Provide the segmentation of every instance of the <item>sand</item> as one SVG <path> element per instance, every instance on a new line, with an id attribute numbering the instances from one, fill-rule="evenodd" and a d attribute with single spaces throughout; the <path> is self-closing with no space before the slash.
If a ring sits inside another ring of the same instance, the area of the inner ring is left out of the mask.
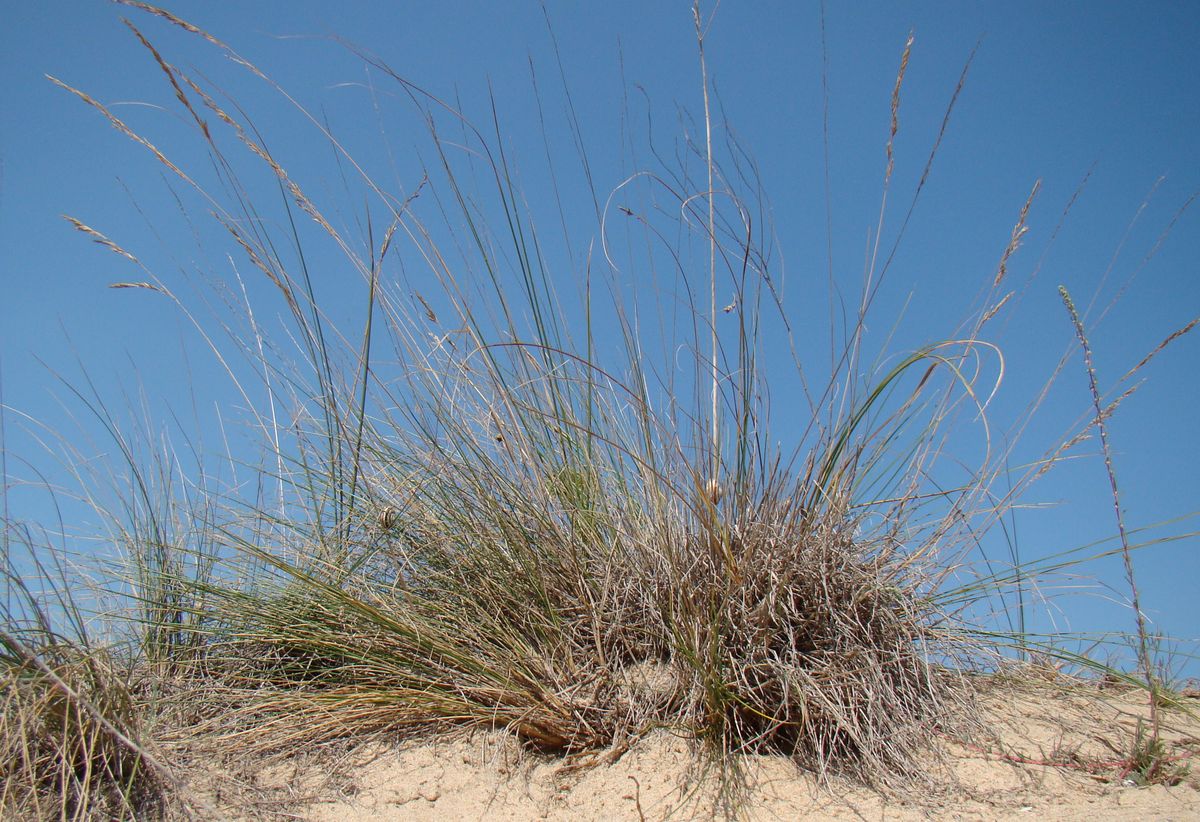
<path id="1" fill-rule="evenodd" d="M 226 819 L 303 819 L 315 822 L 366 822 L 370 820 L 686 820 L 712 817 L 716 779 L 702 773 L 689 741 L 659 730 L 610 761 L 583 768 L 523 751 L 513 738 L 497 731 L 430 740 L 381 741 L 295 755 L 255 768 L 245 763 L 197 774 L 192 786 Z M 970 739 L 937 737 L 927 782 L 885 795 L 837 777 L 822 783 L 779 757 L 745 757 L 750 789 L 743 804 L 745 818 L 756 820 L 824 819 L 835 820 L 1183 820 L 1200 819 L 1200 774 L 1182 773 L 1176 785 L 1138 786 L 1136 776 L 1121 767 L 1147 707 L 1143 692 L 1100 690 L 1094 685 L 1025 682 L 990 683 L 980 698 L 988 728 Z M 1177 767 L 1184 771 L 1200 751 L 1200 700 L 1190 698 L 1191 713 L 1171 712 L 1162 733 Z"/>

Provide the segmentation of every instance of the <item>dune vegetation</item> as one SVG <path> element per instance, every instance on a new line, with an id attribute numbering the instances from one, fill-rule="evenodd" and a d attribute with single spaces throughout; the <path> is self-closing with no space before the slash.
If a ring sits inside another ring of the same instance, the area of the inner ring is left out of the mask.
<path id="1" fill-rule="evenodd" d="M 225 374 L 238 401 L 224 411 L 256 448 L 219 470 L 127 422 L 94 386 L 72 386 L 74 400 L 108 432 L 117 461 L 106 490 L 81 466 L 78 476 L 122 561 L 79 566 L 42 525 L 6 521 L 6 598 L 0 648 L 3 699 L 0 816 L 43 819 L 174 818 L 217 813 L 188 781 L 191 745 L 262 758 L 316 745 L 482 728 L 503 731 L 574 770 L 613 760 L 657 728 L 689 738 L 721 784 L 717 813 L 738 814 L 743 753 L 775 754 L 825 778 L 846 778 L 886 791 L 927 779 L 935 738 L 976 728 L 979 677 L 1044 665 L 1145 690 L 1151 722 L 1127 747 L 1128 769 L 1148 781 L 1177 779 L 1187 764 L 1158 742 L 1159 718 L 1183 703 L 1162 676 L 1137 601 L 1136 550 L 1169 538 L 1120 526 L 1118 538 L 1035 561 L 980 563 L 977 550 L 1041 477 L 1086 440 L 1104 453 L 1118 515 L 1121 509 L 1106 426 L 1138 374 L 1102 389 L 1084 325 L 1064 290 L 1063 329 L 1079 332 L 1074 367 L 1091 378 L 1084 422 L 1030 465 L 1010 466 L 1011 442 L 989 426 L 989 403 L 1002 386 L 1003 355 L 989 333 L 1009 303 L 1008 267 L 1027 234 L 1030 201 L 1013 203 L 1013 223 L 973 311 L 915 350 L 894 350 L 866 331 L 877 293 L 894 253 L 882 221 L 910 215 L 938 153 L 935 142 L 919 185 L 899 206 L 888 201 L 912 40 L 897 45 L 890 139 L 881 147 L 881 212 L 866 272 L 823 352 L 800 350 L 774 265 L 757 174 L 708 98 L 701 8 L 696 10 L 703 111 L 673 157 L 660 157 L 613 189 L 561 193 L 597 203 L 591 242 L 567 263 L 524 197 L 497 112 L 472 117 L 363 52 L 361 58 L 423 127 L 424 176 L 400 191 L 368 175 L 319 113 L 305 111 L 311 139 L 334 155 L 358 203 L 330 203 L 272 151 L 272 127 L 155 46 L 152 29 L 187 31 L 242 67 L 247 82 L 288 93 L 221 40 L 158 8 L 128 0 L 133 45 L 146 51 L 168 99 L 207 161 L 187 164 L 81 88 L 55 79 L 199 207 L 189 217 L 222 228 L 238 277 L 214 274 L 207 306 L 140 262 L 136 245 L 77 218 L 71 224 L 136 273 L 113 285 L 176 313 Z M 1012 593 L 1106 555 L 1123 558 L 1134 661 L 1121 668 L 1067 640 L 1019 630 Z M 361 310 L 354 327 L 333 319 L 320 298 L 332 253 Z M 1192 325 L 1165 333 L 1143 365 L 1193 329 Z M 255 303 L 241 278 L 268 284 L 272 293 Z M 965 69 L 947 108 L 944 134 L 967 76 Z"/>

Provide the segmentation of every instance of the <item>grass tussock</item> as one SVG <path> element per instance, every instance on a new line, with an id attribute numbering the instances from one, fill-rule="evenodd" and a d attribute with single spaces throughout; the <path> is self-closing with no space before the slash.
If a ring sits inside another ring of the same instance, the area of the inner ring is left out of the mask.
<path id="1" fill-rule="evenodd" d="M 913 41 L 904 46 L 892 101 L 879 227 L 856 315 L 831 331 L 827 370 L 804 364 L 757 220 L 766 209 L 739 146 L 713 129 L 705 74 L 704 143 L 681 142 L 676 161 L 626 179 L 597 213 L 599 241 L 571 295 L 520 188 L 493 110 L 494 137 L 371 55 L 359 55 L 424 128 L 427 161 L 408 188 L 384 189 L 321 120 L 283 94 L 339 159 L 344 184 L 370 203 L 353 238 L 342 215 L 311 198 L 242 107 L 174 64 L 130 23 L 212 167 L 192 170 L 85 92 L 55 79 L 167 170 L 180 198 L 197 197 L 281 324 L 274 328 L 236 273 L 240 298 L 226 288 L 217 328 L 132 253 L 77 218 L 72 225 L 140 270 L 112 287 L 166 302 L 221 364 L 263 448 L 251 487 L 202 477 L 180 490 L 171 479 L 187 469 L 168 448 L 145 467 L 101 402 L 88 405 L 118 442 L 137 497 L 121 512 L 128 571 L 113 583 L 129 602 L 136 650 L 125 669 L 106 653 L 53 643 L 5 645 L 4 809 L 77 818 L 156 814 L 161 788 L 139 742 L 143 712 L 156 712 L 176 740 L 199 734 L 230 752 L 279 752 L 341 740 L 469 727 L 504 728 L 531 748 L 588 763 L 663 726 L 696 738 L 723 768 L 745 753 L 778 753 L 824 776 L 840 774 L 883 787 L 924 775 L 935 735 L 971 712 L 969 670 L 1030 639 L 967 621 L 971 609 L 1037 577 L 1038 567 L 957 576 L 980 539 L 1085 430 L 1013 480 L 985 414 L 1004 367 L 984 329 L 1008 304 L 1003 281 L 1027 229 L 1031 192 L 977 310 L 943 338 L 911 351 L 872 350 L 866 320 L 893 255 L 879 245 L 894 164 L 901 91 Z M 316 261 L 332 254 L 361 292 L 362 328 L 345 333 L 324 314 Z M 161 9 L 128 0 L 122 2 L 200 38 L 272 92 L 281 88 L 227 45 Z M 773 423 L 768 365 L 791 351 L 797 413 Z M 975 430 L 973 468 L 944 451 L 961 427 Z M 154 681 L 155 702 L 129 685 L 129 669 Z M 911 215 L 937 151 L 936 143 L 907 212 Z M 944 118 L 939 144 L 967 74 L 963 72 Z M 707 24 L 696 10 L 701 66 Z M 1077 562 L 1052 556 L 1051 571 Z"/>
<path id="2" fill-rule="evenodd" d="M 141 818 L 156 816 L 162 809 L 163 782 L 144 758 L 139 741 L 144 707 L 131 691 L 127 673 L 102 651 L 88 651 L 66 641 L 32 647 L 6 631 L 0 637 L 0 693 L 4 703 L 0 731 L 0 808 L 8 818 L 52 819 Z"/>
<path id="3" fill-rule="evenodd" d="M 957 692 L 955 679 L 929 663 L 927 645 L 939 645 L 930 607 L 915 600 L 910 566 L 886 540 L 856 538 L 856 523 L 837 505 L 811 518 L 785 499 L 750 510 L 715 534 L 716 522 L 682 504 L 655 514 L 650 500 L 632 498 L 628 487 L 607 494 L 592 485 L 587 509 L 578 508 L 583 482 L 572 472 L 571 506 L 562 505 L 564 473 L 558 471 L 557 500 L 531 500 L 514 492 L 477 513 L 468 507 L 478 496 L 447 471 L 435 493 L 451 495 L 452 505 L 420 517 L 420 529 L 392 524 L 369 558 L 374 567 L 337 581 L 344 567 L 302 569 L 264 556 L 280 573 L 278 587 L 251 595 L 234 589 L 218 592 L 218 609 L 227 627 L 215 632 L 205 670 L 250 699 L 238 713 L 250 744 L 285 747 L 438 722 L 507 728 L 537 749 L 570 755 L 610 747 L 659 724 L 698 730 L 721 751 L 779 751 L 812 768 L 893 780 L 911 771 L 932 721 L 945 720 Z M 657 687 L 638 687 L 647 674 L 658 678 Z"/>

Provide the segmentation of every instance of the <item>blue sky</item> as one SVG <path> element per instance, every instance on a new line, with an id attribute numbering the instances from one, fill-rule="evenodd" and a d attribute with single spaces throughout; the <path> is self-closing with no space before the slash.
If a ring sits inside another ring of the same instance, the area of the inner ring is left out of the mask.
<path id="1" fill-rule="evenodd" d="M 902 219 L 962 67 L 978 42 L 977 54 L 934 168 L 876 308 L 884 326 L 907 304 L 896 345 L 910 347 L 949 335 L 992 273 L 1033 183 L 1042 180 L 1025 244 L 1009 268 L 1020 297 L 996 335 L 1007 357 L 1007 376 L 995 413 L 1002 418 L 1022 409 L 1074 338 L 1055 289 L 1065 283 L 1087 315 L 1102 386 L 1108 386 L 1169 333 L 1200 314 L 1200 205 L 1185 211 L 1148 263 L 1142 262 L 1200 183 L 1200 8 L 1195 3 L 830 3 L 826 10 L 832 246 L 838 281 L 853 288 L 878 214 L 892 86 L 907 33 L 916 38 L 903 93 L 886 241 Z M 58 215 L 71 214 L 129 248 L 182 294 L 181 271 L 219 279 L 228 273 L 223 249 L 200 250 L 166 190 L 161 167 L 84 105 L 43 78 L 48 73 L 82 89 L 189 162 L 203 163 L 156 68 L 119 19 L 129 15 L 176 65 L 202 72 L 246 103 L 294 174 L 306 174 L 315 192 L 339 194 L 327 145 L 271 91 L 197 40 L 132 10 L 98 1 L 8 4 L 0 44 L 5 89 L 0 114 L 0 361 L 4 404 L 62 431 L 84 429 L 74 441 L 85 459 L 108 448 L 51 373 L 77 382 L 84 371 L 114 407 L 141 385 L 159 417 L 168 410 L 210 429 L 212 405 L 237 403 L 177 314 L 153 295 L 109 290 L 108 283 L 145 277 L 76 232 Z M 636 168 L 627 137 L 644 140 L 648 111 L 658 140 L 669 146 L 679 131 L 678 111 L 702 112 L 696 44 L 688 2 L 547 3 L 564 77 L 538 3 L 170 2 L 166 7 L 225 40 L 313 110 L 324 110 L 338 133 L 382 176 L 403 186 L 416 184 L 410 139 L 400 121 L 372 108 L 363 64 L 323 35 L 336 34 L 380 56 L 400 73 L 487 123 L 489 87 L 537 210 L 548 190 L 535 171 L 546 156 L 530 79 L 534 65 L 561 181 L 573 272 L 596 229 L 566 122 L 563 80 L 569 87 L 596 187 L 602 197 Z M 824 317 L 826 255 L 820 6 L 809 2 L 750 3 L 726 0 L 718 9 L 705 47 L 714 96 L 758 167 L 772 208 L 775 249 L 802 319 Z M 1200 438 L 1195 431 L 1197 336 L 1181 339 L 1144 372 L 1147 381 L 1110 424 L 1129 523 L 1140 526 L 1200 509 Z M 1056 505 L 1020 513 L 1018 533 L 1023 556 L 1039 556 L 1113 534 L 1115 525 L 1102 462 L 1088 453 L 1034 488 L 1029 501 Z M 1189 639 L 1200 635 L 1200 541 L 1191 539 L 1137 556 L 1145 609 L 1162 631 Z M 1089 408 L 1086 379 L 1077 357 L 1069 363 L 1020 456 L 1032 457 Z M 12 411 L 6 415 L 7 471 L 18 478 L 61 471 Z M 1076 629 L 1129 629 L 1129 615 L 1098 600 L 1065 596 L 1057 616 Z M 44 499 L 15 485 L 8 496 L 15 516 L 45 516 Z M 359 304 L 330 285 L 330 310 L 353 328 Z M 1093 569 L 1122 593 L 1117 561 Z M 1086 185 L 1051 246 L 1063 210 L 1091 169 Z M 358 202 L 339 214 L 350 224 Z"/>

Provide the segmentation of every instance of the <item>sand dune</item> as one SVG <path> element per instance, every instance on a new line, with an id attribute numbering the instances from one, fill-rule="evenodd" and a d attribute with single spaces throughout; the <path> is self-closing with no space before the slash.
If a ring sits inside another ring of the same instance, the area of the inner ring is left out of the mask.
<path id="1" fill-rule="evenodd" d="M 1065 681 L 1039 683 L 991 682 L 980 692 L 984 729 L 968 735 L 938 736 L 928 770 L 908 788 L 884 793 L 834 777 L 823 783 L 778 756 L 743 757 L 749 786 L 741 808 L 748 819 L 913 820 L 923 819 L 1200 820 L 1200 777 L 1186 770 L 1200 747 L 1200 721 L 1186 712 L 1168 712 L 1163 736 L 1179 774 L 1175 785 L 1140 786 L 1137 772 L 1128 771 L 1128 755 L 1147 708 L 1140 691 L 1113 691 Z M 245 763 L 197 774 L 194 784 L 227 819 L 287 818 L 329 822 L 384 820 L 644 820 L 708 818 L 716 811 L 718 775 L 704 769 L 690 742 L 666 731 L 655 731 L 619 755 L 602 756 L 600 764 L 565 761 L 524 752 L 512 737 L 495 731 L 428 740 L 380 741 L 284 758 L 255 769 Z M 1188 699 L 1194 715 L 1200 702 Z"/>

